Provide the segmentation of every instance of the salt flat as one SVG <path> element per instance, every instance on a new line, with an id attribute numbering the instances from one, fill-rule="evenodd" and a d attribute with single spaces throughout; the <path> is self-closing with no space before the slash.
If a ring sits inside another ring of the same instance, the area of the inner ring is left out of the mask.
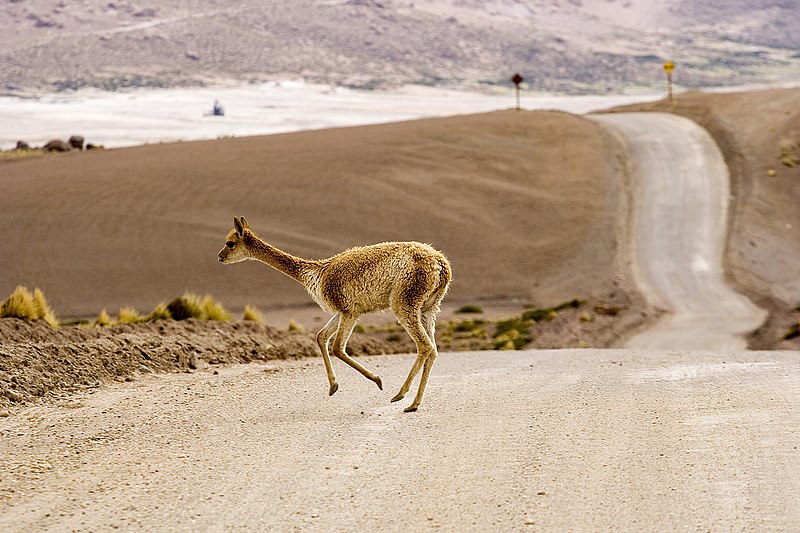
<path id="1" fill-rule="evenodd" d="M 74 134 L 82 135 L 89 142 L 115 147 L 184 140 L 205 140 L 223 137 L 259 135 L 335 127 L 393 122 L 421 118 L 476 113 L 510 108 L 515 105 L 513 92 L 488 94 L 412 86 L 392 91 L 359 91 L 340 87 L 306 84 L 299 80 L 212 88 L 146 89 L 110 92 L 89 89 L 66 93 L 54 93 L 23 97 L 0 97 L 0 149 L 13 148 L 20 139 L 34 145 L 41 145 L 54 138 L 67 138 Z M 580 113 L 633 102 L 657 99 L 658 94 L 582 96 L 523 95 L 523 107 L 527 109 L 551 109 Z M 225 116 L 212 116 L 210 112 L 215 99 L 224 107 Z"/>

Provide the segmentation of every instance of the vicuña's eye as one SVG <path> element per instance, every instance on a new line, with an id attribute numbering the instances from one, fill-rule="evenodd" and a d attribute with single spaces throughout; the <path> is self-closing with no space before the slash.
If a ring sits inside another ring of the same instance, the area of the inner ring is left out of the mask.
<path id="1" fill-rule="evenodd" d="M 235 247 L 235 243 L 233 242 L 226 242 L 226 246 L 230 249 L 234 248 Z"/>

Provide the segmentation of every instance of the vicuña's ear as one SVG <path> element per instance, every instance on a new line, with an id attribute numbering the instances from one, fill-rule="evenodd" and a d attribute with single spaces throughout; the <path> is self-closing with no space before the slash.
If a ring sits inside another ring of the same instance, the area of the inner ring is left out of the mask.
<path id="1" fill-rule="evenodd" d="M 244 229 L 250 229 L 249 224 L 246 219 L 242 216 L 241 218 L 240 216 L 241 223 Z"/>
<path id="2" fill-rule="evenodd" d="M 245 226 L 243 223 L 243 219 L 241 220 L 235 217 L 234 218 L 234 227 L 236 232 L 239 237 L 242 237 L 244 232 Z"/>

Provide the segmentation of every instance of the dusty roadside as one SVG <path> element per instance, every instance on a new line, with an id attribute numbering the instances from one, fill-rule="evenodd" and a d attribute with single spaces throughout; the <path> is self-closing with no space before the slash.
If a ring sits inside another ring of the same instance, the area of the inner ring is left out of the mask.
<path id="1" fill-rule="evenodd" d="M 0 319 L 0 415 L 13 415 L 24 405 L 60 398 L 71 393 L 118 381 L 128 381 L 152 372 L 190 372 L 255 361 L 271 361 L 320 356 L 314 335 L 323 323 L 318 308 L 305 307 L 286 311 L 293 326 L 289 328 L 238 320 L 219 322 L 190 319 L 183 321 L 165 320 L 108 327 L 64 326 L 53 328 L 42 321 L 30 323 L 15 319 Z M 559 309 L 532 309 L 523 305 L 481 308 L 479 313 L 460 313 L 451 304 L 441 313 L 437 329 L 437 342 L 441 351 L 533 348 L 594 347 L 619 346 L 629 335 L 653 319 L 655 315 L 644 310 L 639 301 L 620 291 L 601 298 L 567 302 Z M 416 346 L 389 313 L 366 317 L 348 342 L 348 351 L 355 356 L 415 352 Z M 271 324 L 289 324 L 275 313 L 268 316 Z"/>

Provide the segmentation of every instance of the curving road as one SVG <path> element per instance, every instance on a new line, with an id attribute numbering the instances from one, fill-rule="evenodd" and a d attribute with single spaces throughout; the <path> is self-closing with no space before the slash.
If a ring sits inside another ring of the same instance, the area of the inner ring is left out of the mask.
<path id="1" fill-rule="evenodd" d="M 758 327 L 767 313 L 725 284 L 722 265 L 723 249 L 726 237 L 729 190 L 729 173 L 723 157 L 711 136 L 694 122 L 679 116 L 663 113 L 626 113 L 591 116 L 597 121 L 622 135 L 632 157 L 639 185 L 634 208 L 634 227 L 635 273 L 640 286 L 649 302 L 669 311 L 654 327 L 632 338 L 626 346 L 634 348 L 743 349 L 746 345 L 743 335 Z"/>

